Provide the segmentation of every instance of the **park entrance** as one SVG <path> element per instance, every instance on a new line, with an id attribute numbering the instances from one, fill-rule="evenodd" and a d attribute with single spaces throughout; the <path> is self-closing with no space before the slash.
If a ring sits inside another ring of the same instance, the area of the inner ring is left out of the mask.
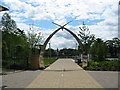
<path id="1" fill-rule="evenodd" d="M 34 64 L 36 64 L 35 67 L 36 68 L 44 68 L 44 56 L 43 58 L 45 51 L 45 49 L 47 45 L 50 40 L 58 31 L 62 30 L 66 30 L 68 32 L 75 38 L 79 45 L 82 51 L 83 60 L 81 60 L 85 62 L 84 63 L 88 62 L 87 61 L 87 52 L 84 46 L 81 41 L 76 35 L 75 33 L 74 33 L 70 30 L 64 27 L 67 25 L 67 24 L 71 22 L 72 21 L 69 22 L 64 25 L 63 26 L 55 23 L 54 24 L 59 26 L 61 27 L 56 30 L 51 34 L 49 36 L 46 40 L 43 45 L 40 46 L 41 50 L 40 52 L 39 59 L 38 59 L 34 62 L 38 62 Z M 87 64 L 84 64 L 84 68 L 85 67 Z M 56 43 L 57 43 L 57 42 L 56 41 Z M 84 57 L 85 57 L 85 58 L 84 59 Z"/>

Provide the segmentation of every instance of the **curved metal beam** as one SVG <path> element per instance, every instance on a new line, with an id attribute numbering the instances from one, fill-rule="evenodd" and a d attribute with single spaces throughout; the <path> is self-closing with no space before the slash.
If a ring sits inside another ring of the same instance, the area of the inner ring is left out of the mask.
<path id="1" fill-rule="evenodd" d="M 49 41 L 55 33 L 56 33 L 62 28 L 59 28 L 56 30 L 51 34 L 50 35 L 46 40 L 42 46 L 40 47 L 41 49 L 39 59 L 39 67 L 44 68 L 45 66 L 44 67 L 44 63 L 43 59 L 45 58 L 43 58 L 45 50 L 46 47 Z"/>
<path id="2" fill-rule="evenodd" d="M 62 27 L 59 28 L 56 30 L 51 34 L 50 35 L 46 40 L 41 48 L 41 53 L 39 53 L 43 55 L 46 47 L 49 41 L 55 33 L 57 33 L 61 28 Z M 77 34 L 75 34 L 70 30 L 64 27 L 62 28 L 64 29 L 70 33 L 76 40 L 80 46 L 83 52 L 87 52 L 86 51 L 82 43 L 78 37 L 75 35 Z"/>
<path id="3" fill-rule="evenodd" d="M 86 51 L 82 43 L 78 37 L 75 35 L 77 34 L 75 34 L 70 30 L 64 27 L 64 29 L 70 33 L 76 40 L 80 46 L 83 52 L 87 52 Z"/>
<path id="4" fill-rule="evenodd" d="M 46 40 L 44 43 L 43 48 L 44 49 L 45 49 L 49 41 L 55 33 L 56 33 L 62 28 L 59 28 L 56 30 L 51 34 L 50 35 Z"/>

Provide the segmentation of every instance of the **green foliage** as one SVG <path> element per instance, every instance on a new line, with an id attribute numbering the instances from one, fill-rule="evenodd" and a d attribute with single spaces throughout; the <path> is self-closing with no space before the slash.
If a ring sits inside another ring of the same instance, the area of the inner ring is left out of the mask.
<path id="1" fill-rule="evenodd" d="M 82 62 L 78 64 L 81 66 L 82 68 Z"/>
<path id="2" fill-rule="evenodd" d="M 31 54 L 36 54 L 36 52 L 38 52 L 38 50 L 37 49 L 40 49 L 39 46 L 43 37 L 42 36 L 41 32 L 37 32 L 37 33 L 35 31 L 33 31 L 32 30 L 28 32 L 28 36 L 27 38 L 29 43 L 30 52 Z M 37 54 L 38 54 L 38 53 Z"/>
<path id="3" fill-rule="evenodd" d="M 45 50 L 44 58 L 45 57 L 57 57 L 57 52 L 53 49 L 49 49 Z"/>
<path id="4" fill-rule="evenodd" d="M 110 55 L 107 57 L 118 57 L 118 55 L 120 52 L 120 39 L 116 38 L 111 39 L 113 40 L 108 40 L 105 42 L 107 46 L 108 52 Z"/>
<path id="5" fill-rule="evenodd" d="M 29 31 L 28 34 L 28 39 L 30 46 L 30 48 L 35 48 L 36 45 L 40 43 L 42 38 L 41 33 L 42 32 L 37 33 L 34 31 Z"/>
<path id="6" fill-rule="evenodd" d="M 50 49 L 45 50 L 45 52 L 44 56 L 47 57 L 71 57 L 76 55 L 80 55 L 79 54 L 78 50 L 69 48 L 67 49 L 68 48 L 64 48 L 60 50 L 56 49 L 58 50 Z"/>
<path id="7" fill-rule="evenodd" d="M 61 49 L 59 52 L 59 56 L 62 57 L 68 57 L 72 56 L 79 55 L 79 54 L 78 50 L 69 48 L 68 49 L 64 48 L 65 49 Z"/>
<path id="8" fill-rule="evenodd" d="M 84 23 L 83 21 L 83 26 L 78 28 L 80 28 L 80 30 L 78 36 L 80 36 L 80 40 L 81 40 L 85 50 L 86 55 L 88 52 L 89 54 L 90 48 L 90 47 L 94 41 L 95 39 L 95 37 L 92 33 L 91 35 L 89 29 Z"/>
<path id="9" fill-rule="evenodd" d="M 80 28 L 80 30 L 78 36 L 80 36 L 81 39 L 83 43 L 87 43 L 87 41 L 89 37 L 90 32 L 88 27 L 84 24 L 84 23 L 83 21 L 83 26 L 78 28 Z"/>
<path id="10" fill-rule="evenodd" d="M 0 26 L 2 30 L 7 31 L 10 33 L 10 32 L 14 32 L 17 28 L 16 22 L 12 19 L 11 18 L 9 14 L 8 13 L 4 13 L 4 14 L 1 20 L 1 26 Z"/>
<path id="11" fill-rule="evenodd" d="M 33 33 L 33 32 L 28 34 L 28 37 L 25 33 L 24 30 L 22 30 L 18 28 L 17 27 L 16 22 L 12 19 L 11 18 L 9 14 L 7 13 L 5 13 L 2 18 L 0 22 L 0 30 L 2 33 L 2 55 L 3 63 L 3 67 L 10 68 L 18 68 L 16 67 L 22 68 L 26 68 L 27 63 L 26 62 L 30 56 L 30 55 L 34 53 L 35 55 L 35 51 L 38 55 L 39 52 L 39 48 L 35 45 L 38 44 L 40 42 L 42 37 L 41 38 L 41 33 Z"/>
<path id="12" fill-rule="evenodd" d="M 88 68 L 87 66 L 86 70 L 95 70 L 108 71 L 119 71 L 120 69 L 120 64 L 119 66 L 120 60 L 113 60 L 111 61 L 105 61 L 99 62 L 89 61 L 88 64 Z"/>
<path id="13" fill-rule="evenodd" d="M 26 34 L 18 35 L 17 35 L 13 33 L 9 33 L 5 31 L 2 31 L 2 54 L 3 52 L 2 56 L 3 54 L 3 59 L 15 57 L 15 56 L 19 55 L 23 56 L 21 55 L 25 55 L 29 48 L 28 47 L 27 39 L 25 35 Z"/>
<path id="14" fill-rule="evenodd" d="M 44 62 L 45 66 L 48 66 L 57 60 L 58 59 L 53 58 L 49 59 L 45 58 L 47 59 L 44 59 Z"/>
<path id="15" fill-rule="evenodd" d="M 8 59 L 7 60 L 3 60 L 2 62 L 3 68 L 12 69 L 27 69 L 27 61 L 23 59 L 16 60 L 10 59 L 12 60 Z"/>
<path id="16" fill-rule="evenodd" d="M 107 52 L 106 45 L 102 40 L 98 38 L 99 39 L 95 39 L 97 40 L 93 43 L 95 44 L 92 44 L 92 46 L 90 50 L 90 52 L 92 56 L 92 60 L 97 61 L 101 61 L 105 60 L 105 57 Z"/>

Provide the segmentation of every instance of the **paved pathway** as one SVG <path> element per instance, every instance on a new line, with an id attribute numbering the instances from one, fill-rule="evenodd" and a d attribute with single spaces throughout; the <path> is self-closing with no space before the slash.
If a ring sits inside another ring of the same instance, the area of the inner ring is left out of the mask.
<path id="1" fill-rule="evenodd" d="M 86 72 L 90 74 L 88 75 L 91 75 L 98 83 L 99 81 L 99 84 L 103 86 L 105 88 L 118 88 L 118 83 L 120 87 L 119 78 L 118 79 L 119 75 L 118 77 L 119 74 L 118 73 L 120 72 L 116 71 L 87 71 Z M 99 78 L 98 79 L 98 77 L 99 77 Z"/>
<path id="2" fill-rule="evenodd" d="M 102 88 L 102 86 L 86 72 L 79 66 L 75 63 L 74 63 L 72 59 L 58 59 L 58 60 L 47 68 L 42 72 L 41 73 L 41 74 L 36 77 L 37 78 L 33 80 L 27 87 L 28 88 Z"/>
<path id="3" fill-rule="evenodd" d="M 8 75 L 4 75 L 0 76 L 2 77 L 2 86 L 0 83 L 0 87 L 3 86 L 7 86 L 9 88 L 24 88 L 28 86 L 39 74 L 40 76 L 41 70 L 36 70 L 34 71 L 25 71 L 14 73 L 9 73 Z"/>

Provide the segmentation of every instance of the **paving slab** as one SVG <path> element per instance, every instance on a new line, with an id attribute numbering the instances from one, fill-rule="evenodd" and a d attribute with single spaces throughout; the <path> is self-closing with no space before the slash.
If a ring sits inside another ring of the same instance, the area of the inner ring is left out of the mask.
<path id="1" fill-rule="evenodd" d="M 10 74 L 0 76 L 1 77 L 3 78 L 1 78 L 2 84 L 0 84 L 0 86 L 7 86 L 9 88 L 24 88 L 28 86 L 39 74 L 40 76 L 41 70 L 37 70 L 33 71 L 32 70 L 30 71 L 25 71 L 14 73 L 8 73 Z"/>
<path id="2" fill-rule="evenodd" d="M 42 70 L 41 74 L 36 77 L 26 88 L 103 88 L 95 79 L 91 77 L 88 73 L 75 63 L 74 64 L 73 59 L 59 59 L 51 65 L 43 71 Z"/>
<path id="3" fill-rule="evenodd" d="M 118 71 L 85 71 L 89 73 L 89 75 L 91 75 L 98 83 L 99 81 L 99 85 L 100 84 L 105 88 L 118 88 L 119 85 L 120 87 L 119 79 L 119 75 L 118 77 L 119 73 Z M 98 79 L 98 77 L 99 77 L 99 78 Z"/>

